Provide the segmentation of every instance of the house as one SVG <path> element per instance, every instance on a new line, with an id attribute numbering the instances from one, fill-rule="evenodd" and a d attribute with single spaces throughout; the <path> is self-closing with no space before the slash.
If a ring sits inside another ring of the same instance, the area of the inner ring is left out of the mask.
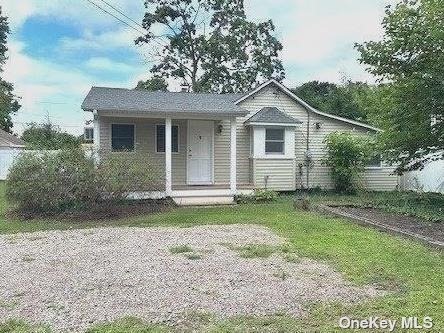
<path id="1" fill-rule="evenodd" d="M 191 202 L 204 198 L 209 202 L 224 199 L 230 201 L 235 194 L 247 192 L 254 188 L 267 188 L 279 191 L 291 191 L 301 188 L 318 188 L 329 189 L 333 185 L 327 168 L 321 163 L 326 153 L 324 141 L 326 135 L 334 131 L 351 131 L 372 136 L 380 130 L 363 123 L 318 111 L 299 98 L 283 85 L 273 79 L 244 94 L 219 94 L 176 92 L 153 92 L 114 88 L 92 87 L 82 105 L 82 109 L 94 113 L 94 146 L 102 154 L 123 150 L 145 152 L 165 169 L 165 191 L 157 195 L 174 197 L 176 201 Z M 398 179 L 392 174 L 393 168 L 384 166 L 377 160 L 374 165 L 366 169 L 364 176 L 365 187 L 370 190 L 392 190 L 396 188 Z"/>
<path id="2" fill-rule="evenodd" d="M 25 148 L 25 142 L 19 138 L 15 136 L 0 129 L 0 180 L 6 179 L 9 169 L 13 162 L 15 157 Z"/>

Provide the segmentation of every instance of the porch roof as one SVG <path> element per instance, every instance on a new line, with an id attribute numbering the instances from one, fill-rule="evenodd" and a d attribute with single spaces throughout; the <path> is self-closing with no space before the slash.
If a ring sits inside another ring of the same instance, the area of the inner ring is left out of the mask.
<path id="1" fill-rule="evenodd" d="M 117 111 L 136 112 L 159 113 L 189 113 L 226 115 L 241 116 L 248 114 L 248 111 L 235 104 L 235 101 L 239 99 L 244 94 L 222 94 L 200 93 L 176 92 L 154 92 L 138 89 L 130 89 L 99 87 L 92 87 L 82 104 L 82 109 L 86 111 Z"/>
<path id="2" fill-rule="evenodd" d="M 245 121 L 245 125 L 264 123 L 286 124 L 288 125 L 301 124 L 302 121 L 292 117 L 275 107 L 265 107 Z"/>

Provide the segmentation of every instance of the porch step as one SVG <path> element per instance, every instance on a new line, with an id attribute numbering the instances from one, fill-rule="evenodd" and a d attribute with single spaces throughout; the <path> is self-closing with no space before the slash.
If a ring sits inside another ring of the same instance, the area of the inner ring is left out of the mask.
<path id="1" fill-rule="evenodd" d="M 230 196 L 195 196 L 173 197 L 173 201 L 180 206 L 197 206 L 220 205 L 230 205 L 234 203 L 234 197 L 229 195 Z"/>

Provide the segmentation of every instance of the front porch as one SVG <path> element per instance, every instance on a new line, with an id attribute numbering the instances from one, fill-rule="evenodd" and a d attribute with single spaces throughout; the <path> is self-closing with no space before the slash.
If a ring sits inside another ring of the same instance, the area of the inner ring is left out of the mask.
<path id="1" fill-rule="evenodd" d="M 238 162 L 237 147 L 237 124 L 236 117 L 226 117 L 210 115 L 186 116 L 175 114 L 170 116 L 136 115 L 115 111 L 109 114 L 105 112 L 95 113 L 95 129 L 94 134 L 98 136 L 94 141 L 102 153 L 106 147 L 109 153 L 115 151 L 135 151 L 145 153 L 152 164 L 164 171 L 164 190 L 133 194 L 134 198 L 156 198 L 171 197 L 179 204 L 200 204 L 233 203 L 234 195 L 251 193 L 253 187 L 249 182 L 249 170 L 244 168 L 239 176 L 237 166 Z M 242 168 L 246 163 L 240 163 Z"/>

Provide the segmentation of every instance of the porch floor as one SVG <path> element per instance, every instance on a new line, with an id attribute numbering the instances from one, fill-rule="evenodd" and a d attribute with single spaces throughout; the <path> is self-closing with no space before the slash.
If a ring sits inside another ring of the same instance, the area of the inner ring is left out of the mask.
<path id="1" fill-rule="evenodd" d="M 215 184 L 213 185 L 172 185 L 172 189 L 173 191 L 194 190 L 198 191 L 201 190 L 211 190 L 226 189 L 230 189 L 230 184 Z M 237 184 L 237 189 L 240 190 L 250 190 L 254 189 L 254 185 L 252 184 Z"/>

